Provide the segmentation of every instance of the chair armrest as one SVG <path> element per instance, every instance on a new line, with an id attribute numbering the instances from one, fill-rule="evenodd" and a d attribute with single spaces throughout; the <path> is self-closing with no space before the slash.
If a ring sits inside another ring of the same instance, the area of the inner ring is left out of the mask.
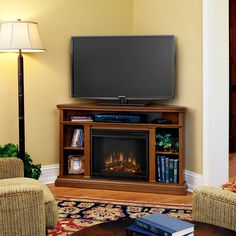
<path id="1" fill-rule="evenodd" d="M 3 157 L 5 158 L 0 158 L 0 179 L 13 178 L 20 177 L 24 177 L 24 167 L 23 163 L 21 159 L 15 157 L 11 157 L 7 158 Z"/>
<path id="2" fill-rule="evenodd" d="M 236 193 L 231 192 L 220 188 L 211 187 L 207 186 L 202 186 L 197 188 L 193 192 L 193 205 L 192 210 L 193 210 L 192 214 L 193 220 L 202 222 L 216 225 L 236 231 Z"/>
<path id="3" fill-rule="evenodd" d="M 34 235 L 41 236 L 45 236 L 46 232 L 45 213 L 45 206 L 44 202 L 43 191 L 38 186 L 28 185 L 10 185 L 8 186 L 1 186 L 0 189 L 0 236 L 6 236 L 4 235 L 12 236 L 19 235 L 17 236 Z"/>

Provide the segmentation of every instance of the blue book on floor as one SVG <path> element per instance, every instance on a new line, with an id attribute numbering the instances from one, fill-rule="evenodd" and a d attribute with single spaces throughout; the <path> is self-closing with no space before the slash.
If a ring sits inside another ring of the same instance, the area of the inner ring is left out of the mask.
<path id="1" fill-rule="evenodd" d="M 126 229 L 127 234 L 125 235 L 130 236 L 155 236 L 157 235 L 151 232 L 149 232 L 138 226 L 134 224 L 130 226 Z"/>
<path id="2" fill-rule="evenodd" d="M 194 225 L 188 222 L 183 221 L 176 218 L 173 218 L 167 215 L 158 213 L 156 214 L 150 215 L 140 218 L 135 219 L 135 224 L 140 227 L 157 235 L 164 236 L 177 236 L 188 235 L 188 234 L 193 232 L 194 230 Z"/>
<path id="3" fill-rule="evenodd" d="M 134 224 L 130 226 L 126 229 L 126 235 L 129 236 L 158 236 L 159 234 L 154 233 L 147 231 L 144 229 Z M 195 235 L 193 233 L 189 233 L 189 234 L 182 235 L 185 236 L 191 236 Z"/>

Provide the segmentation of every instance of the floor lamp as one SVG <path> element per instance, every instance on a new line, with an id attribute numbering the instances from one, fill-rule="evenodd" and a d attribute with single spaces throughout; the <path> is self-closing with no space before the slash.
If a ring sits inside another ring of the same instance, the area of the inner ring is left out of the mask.
<path id="1" fill-rule="evenodd" d="M 17 20 L 17 21 L 8 22 L 4 22 L 0 24 L 0 52 L 19 52 L 18 59 L 18 103 L 19 125 L 19 152 L 18 157 L 24 161 L 25 153 L 25 132 L 24 109 L 24 77 L 23 62 L 23 58 L 22 53 L 35 52 L 42 52 L 46 50 L 43 47 L 40 38 L 38 28 L 38 24 L 35 22 Z"/>

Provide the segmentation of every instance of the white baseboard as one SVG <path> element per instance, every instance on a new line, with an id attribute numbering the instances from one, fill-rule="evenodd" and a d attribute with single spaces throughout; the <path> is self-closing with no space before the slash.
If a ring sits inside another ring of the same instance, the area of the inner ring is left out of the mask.
<path id="1" fill-rule="evenodd" d="M 54 183 L 59 173 L 59 164 L 54 164 L 52 165 L 47 165 L 41 166 L 43 167 L 41 169 L 42 173 L 39 179 L 42 183 L 47 184 L 49 184 Z"/>
<path id="2" fill-rule="evenodd" d="M 185 169 L 184 174 L 185 179 L 187 186 L 187 191 L 192 192 L 194 188 L 199 187 L 197 186 L 203 185 L 203 176 L 199 174 L 186 170 Z"/>
<path id="3" fill-rule="evenodd" d="M 55 164 L 51 165 L 48 165 L 42 166 L 41 171 L 42 169 L 42 175 L 41 175 L 39 180 L 45 184 L 49 184 L 54 183 L 58 175 L 59 171 L 59 164 Z M 190 192 L 192 192 L 194 188 L 203 184 L 203 179 L 202 175 L 186 170 L 185 169 L 184 174 L 185 179 L 187 186 L 187 190 Z"/>

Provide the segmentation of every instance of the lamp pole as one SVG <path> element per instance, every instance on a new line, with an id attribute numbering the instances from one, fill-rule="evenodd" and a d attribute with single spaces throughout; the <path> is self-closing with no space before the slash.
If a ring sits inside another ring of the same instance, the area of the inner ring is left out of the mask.
<path id="1" fill-rule="evenodd" d="M 18 62 L 18 107 L 19 125 L 19 152 L 18 157 L 24 161 L 25 153 L 25 130 L 24 111 L 24 75 L 23 62 L 23 58 L 22 54 L 21 49 L 19 49 Z"/>

